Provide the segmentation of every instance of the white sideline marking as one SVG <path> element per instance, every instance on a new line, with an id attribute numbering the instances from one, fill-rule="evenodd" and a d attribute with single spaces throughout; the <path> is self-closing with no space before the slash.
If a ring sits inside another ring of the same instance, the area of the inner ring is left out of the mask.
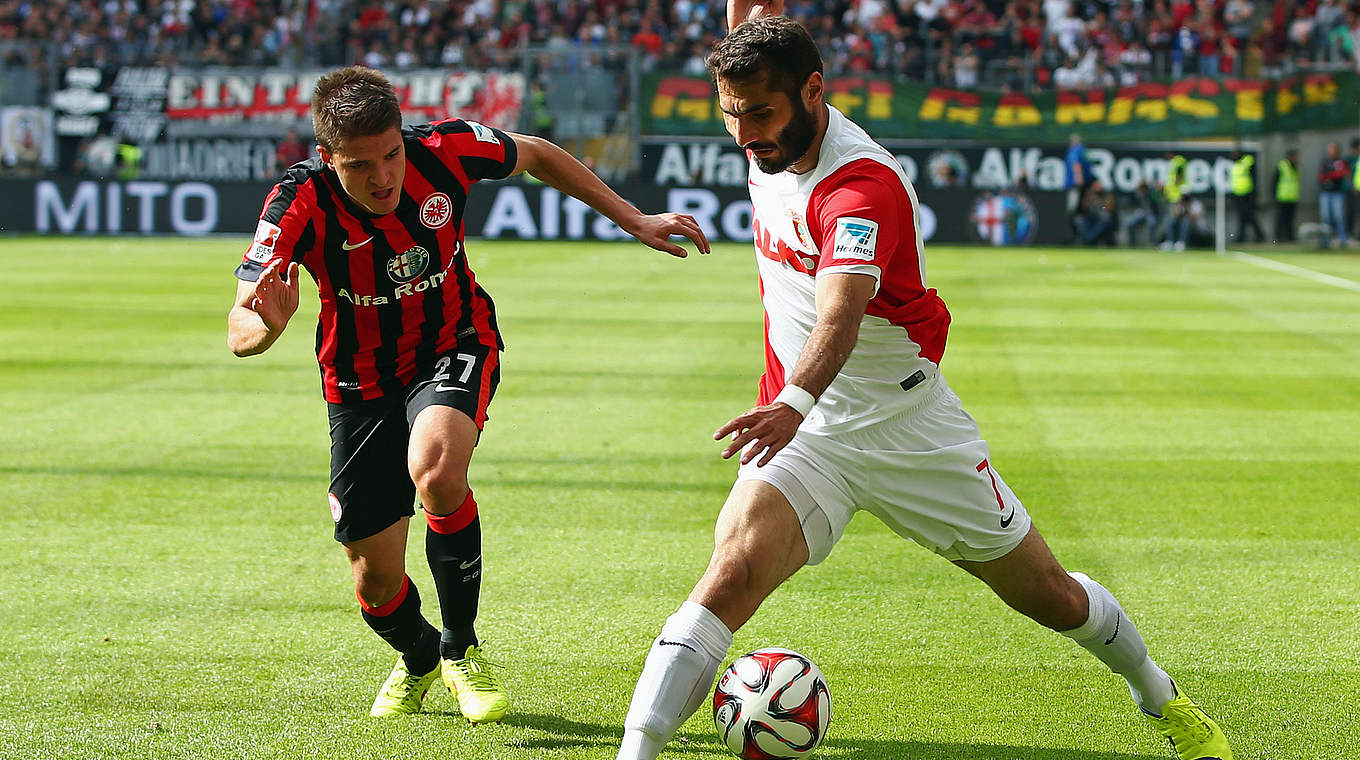
<path id="1" fill-rule="evenodd" d="M 1227 255 L 1235 259 L 1273 270 L 1306 278 L 1321 283 L 1360 293 L 1360 282 L 1355 281 L 1305 268 L 1238 251 L 1228 251 Z"/>

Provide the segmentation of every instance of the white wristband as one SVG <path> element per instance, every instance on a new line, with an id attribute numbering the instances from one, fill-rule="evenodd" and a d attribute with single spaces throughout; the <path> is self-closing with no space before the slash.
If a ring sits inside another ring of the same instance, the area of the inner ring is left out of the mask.
<path id="1" fill-rule="evenodd" d="M 800 413 L 806 419 L 816 402 L 813 396 L 800 386 L 787 384 L 773 401 L 777 403 L 784 403 Z"/>

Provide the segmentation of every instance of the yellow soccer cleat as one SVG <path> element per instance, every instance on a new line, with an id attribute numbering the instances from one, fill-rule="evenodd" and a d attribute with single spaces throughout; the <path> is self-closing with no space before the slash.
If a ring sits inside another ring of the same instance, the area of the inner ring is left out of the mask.
<path id="1" fill-rule="evenodd" d="M 422 676 L 412 675 L 407 669 L 404 659 L 399 656 L 396 665 L 376 697 L 370 711 L 371 717 L 381 717 L 416 714 L 421 710 L 423 699 L 431 686 L 440 675 L 441 669 L 438 661 L 430 672 Z"/>
<path id="2" fill-rule="evenodd" d="M 1144 711 L 1145 717 L 1157 731 L 1166 737 L 1180 760 L 1232 760 L 1233 755 L 1225 735 L 1212 718 L 1192 700 L 1186 696 L 1173 684 L 1175 690 L 1173 699 L 1163 706 L 1159 717 Z"/>
<path id="3" fill-rule="evenodd" d="M 502 667 L 485 659 L 478 646 L 469 646 L 463 659 L 443 659 L 442 664 L 443 679 L 446 685 L 457 697 L 461 713 L 472 723 L 500 722 L 510 706 L 510 699 L 499 679 L 492 669 Z"/>

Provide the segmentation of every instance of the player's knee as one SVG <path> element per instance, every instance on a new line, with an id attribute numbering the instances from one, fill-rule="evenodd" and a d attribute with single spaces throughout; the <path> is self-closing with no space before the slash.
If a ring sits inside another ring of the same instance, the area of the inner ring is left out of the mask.
<path id="1" fill-rule="evenodd" d="M 709 586 L 718 597 L 725 597 L 731 600 L 749 601 L 762 599 L 770 590 L 762 579 L 768 574 L 749 553 L 727 549 L 720 546 L 715 553 L 708 570 Z"/>
<path id="2" fill-rule="evenodd" d="M 405 576 L 404 570 L 390 571 L 365 568 L 355 573 L 355 586 L 357 596 L 369 607 L 376 608 L 386 604 L 394 599 L 401 591 Z"/>
<path id="3" fill-rule="evenodd" d="M 460 467 L 449 465 L 446 460 L 440 460 L 424 465 L 411 466 L 411 476 L 422 504 L 427 512 L 438 515 L 448 514 L 456 510 L 466 499 L 469 489 L 465 470 Z"/>
<path id="4" fill-rule="evenodd" d="M 1081 626 L 1087 619 L 1087 598 L 1085 590 L 1069 576 L 1063 573 L 1050 577 L 1046 577 L 1018 604 L 1013 605 L 1019 611 L 1044 626 L 1057 631 L 1070 630 Z"/>

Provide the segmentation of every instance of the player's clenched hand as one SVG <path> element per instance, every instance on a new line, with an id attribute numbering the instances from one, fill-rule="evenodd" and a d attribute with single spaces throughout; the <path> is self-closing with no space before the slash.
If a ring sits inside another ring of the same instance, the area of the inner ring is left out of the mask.
<path id="1" fill-rule="evenodd" d="M 756 466 L 765 466 L 773 456 L 793 439 L 804 417 L 798 411 L 780 401 L 770 405 L 758 406 L 731 420 L 716 431 L 714 435 L 715 440 L 721 440 L 736 432 L 735 439 L 721 452 L 724 459 L 729 458 L 749 444 L 755 442 L 745 452 L 740 460 L 743 465 L 748 463 L 765 452 Z"/>
<path id="2" fill-rule="evenodd" d="M 279 273 L 280 260 L 275 259 L 268 264 L 256 282 L 254 296 L 250 308 L 257 313 L 270 332 L 277 333 L 283 330 L 287 323 L 298 307 L 300 294 L 299 267 L 296 262 L 289 264 L 286 281 Z"/>
<path id="3" fill-rule="evenodd" d="M 682 236 L 692 241 L 700 252 L 705 254 L 710 252 L 710 245 L 700 226 L 692 216 L 678 213 L 663 213 L 652 215 L 640 215 L 633 228 L 626 230 L 644 244 L 677 257 L 686 257 L 687 253 L 684 248 L 668 239 L 676 235 Z"/>

